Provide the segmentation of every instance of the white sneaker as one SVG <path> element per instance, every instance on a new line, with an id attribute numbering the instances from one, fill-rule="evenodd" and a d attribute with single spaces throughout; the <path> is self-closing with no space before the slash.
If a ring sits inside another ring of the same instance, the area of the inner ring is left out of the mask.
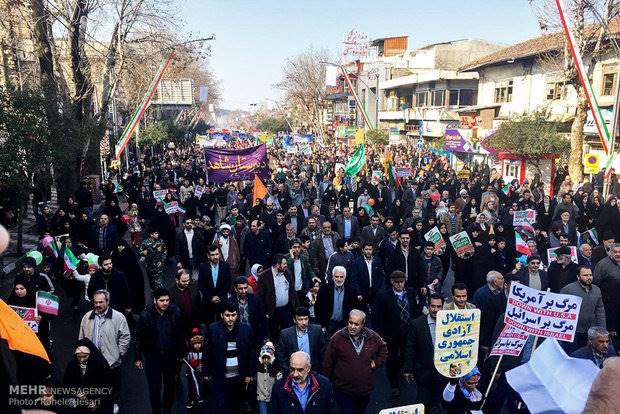
<path id="1" fill-rule="evenodd" d="M 119 412 L 119 405 L 115 403 L 113 406 L 113 414 L 118 414 Z"/>

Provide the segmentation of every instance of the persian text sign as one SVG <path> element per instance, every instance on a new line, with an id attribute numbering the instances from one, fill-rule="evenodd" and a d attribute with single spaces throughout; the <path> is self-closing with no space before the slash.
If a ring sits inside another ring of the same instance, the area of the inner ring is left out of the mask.
<path id="1" fill-rule="evenodd" d="M 383 409 L 383 410 L 379 411 L 379 414 L 424 414 L 424 404 L 414 404 L 412 405 L 402 406 Z"/>
<path id="2" fill-rule="evenodd" d="M 425 240 L 433 242 L 435 244 L 434 249 L 435 253 L 436 252 L 440 251 L 445 248 L 446 243 L 437 227 L 435 226 L 424 235 L 425 239 Z"/>
<path id="3" fill-rule="evenodd" d="M 556 339 L 570 342 L 574 339 L 582 298 L 577 296 L 540 291 L 514 282 L 511 286 L 504 319 L 505 323 L 525 332 L 536 336 L 556 338 Z"/>
<path id="4" fill-rule="evenodd" d="M 36 333 L 38 332 L 38 324 L 36 321 L 36 309 L 27 307 L 13 306 L 9 306 L 14 310 L 31 329 Z"/>
<path id="5" fill-rule="evenodd" d="M 505 325 L 504 328 L 497 339 L 491 351 L 490 355 L 500 355 L 519 356 L 523 349 L 529 336 L 529 335 L 509 325 Z"/>
<path id="6" fill-rule="evenodd" d="M 452 244 L 456 254 L 460 257 L 462 257 L 467 254 L 472 253 L 476 250 L 475 249 L 466 231 L 461 232 L 454 235 L 449 238 Z"/>
<path id="7" fill-rule="evenodd" d="M 536 221 L 537 214 L 535 210 L 527 209 L 529 210 L 515 211 L 513 217 L 513 226 L 521 226 L 527 229 L 533 229 L 533 225 Z"/>
<path id="8" fill-rule="evenodd" d="M 255 174 L 265 181 L 269 178 L 269 171 L 266 145 L 263 144 L 258 146 L 242 149 L 212 148 L 204 148 L 205 163 L 207 167 L 209 182 L 218 183 L 233 181 L 253 180 Z"/>
<path id="9" fill-rule="evenodd" d="M 436 369 L 443 375 L 447 377 L 452 377 L 450 374 L 450 367 L 455 366 L 457 375 L 453 377 L 460 377 L 468 373 L 476 366 L 478 355 L 480 324 L 480 309 L 472 309 L 458 310 L 442 310 L 438 312 L 436 320 L 434 362 Z"/>

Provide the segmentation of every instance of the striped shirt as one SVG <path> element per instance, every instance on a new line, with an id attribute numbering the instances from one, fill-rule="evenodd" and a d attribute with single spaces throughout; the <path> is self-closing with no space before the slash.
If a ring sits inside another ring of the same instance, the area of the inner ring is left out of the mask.
<path id="1" fill-rule="evenodd" d="M 227 341 L 226 362 L 226 367 L 225 378 L 233 378 L 239 376 L 239 370 L 237 352 L 237 345 L 235 341 Z"/>

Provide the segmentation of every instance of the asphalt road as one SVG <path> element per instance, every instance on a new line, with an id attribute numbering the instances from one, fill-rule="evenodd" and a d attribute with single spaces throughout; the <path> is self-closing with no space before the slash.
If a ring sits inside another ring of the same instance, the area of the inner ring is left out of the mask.
<path id="1" fill-rule="evenodd" d="M 82 314 L 73 311 L 61 287 L 58 287 L 58 293 L 61 299 L 61 313 L 52 323 L 52 356 L 54 364 L 52 376 L 54 380 L 60 381 L 72 354 L 77 337 Z M 121 413 L 142 414 L 151 413 L 146 379 L 143 371 L 133 367 L 133 351 L 125 358 L 122 368 L 122 381 L 120 407 Z M 385 367 L 376 371 L 375 382 L 375 389 L 371 396 L 367 414 L 378 413 L 381 409 L 414 403 L 416 394 L 415 385 L 402 382 L 400 396 L 396 398 L 391 398 L 391 388 L 386 376 Z M 183 370 L 178 380 L 173 413 L 185 413 L 189 411 L 185 408 L 186 396 L 186 384 Z M 174 282 L 175 260 L 169 260 L 165 281 L 168 286 Z M 191 409 L 191 413 L 212 413 L 207 399 L 203 407 Z M 453 280 L 452 272 L 449 272 L 447 282 L 445 287 L 448 292 Z M 145 294 L 147 298 L 147 303 L 150 303 L 150 289 L 145 282 Z"/>

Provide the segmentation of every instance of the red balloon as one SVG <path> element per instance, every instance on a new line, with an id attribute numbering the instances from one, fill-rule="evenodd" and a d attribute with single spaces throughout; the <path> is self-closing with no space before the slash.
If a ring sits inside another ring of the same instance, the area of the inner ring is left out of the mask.
<path id="1" fill-rule="evenodd" d="M 375 205 L 375 200 L 372 198 L 371 197 L 368 201 L 368 205 L 373 206 Z"/>

